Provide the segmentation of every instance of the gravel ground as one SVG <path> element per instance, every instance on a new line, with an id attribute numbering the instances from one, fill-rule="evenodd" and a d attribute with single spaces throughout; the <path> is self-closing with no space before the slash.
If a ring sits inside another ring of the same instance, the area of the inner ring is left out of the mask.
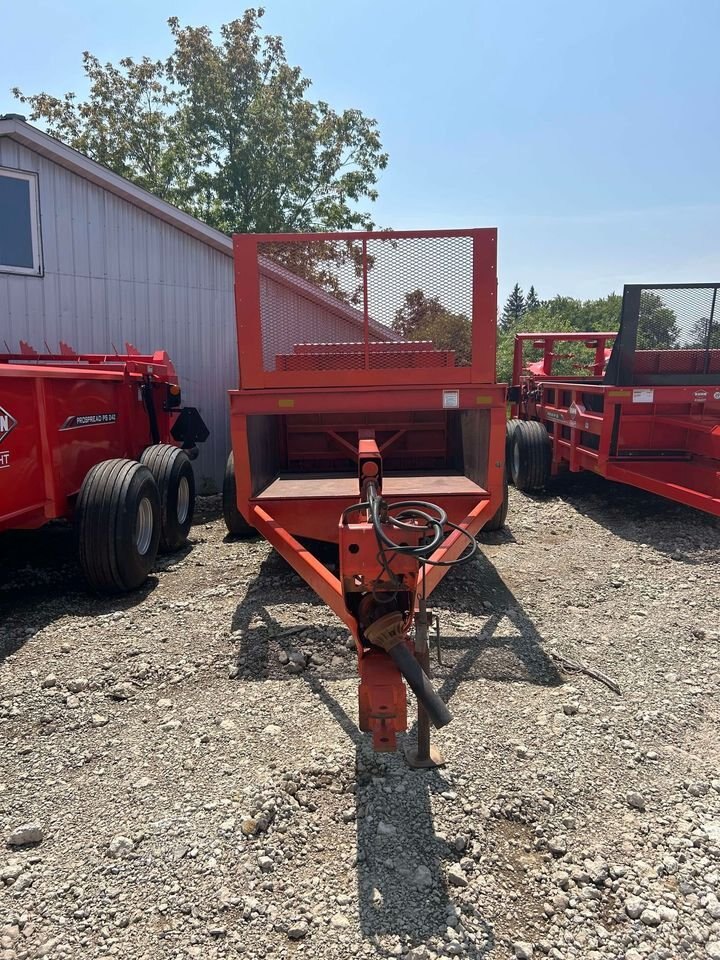
<path id="1" fill-rule="evenodd" d="M 436 737 L 449 763 L 439 772 L 410 772 L 399 755 L 374 755 L 357 727 L 355 660 L 343 628 L 266 543 L 227 541 L 216 498 L 202 501 L 187 552 L 164 560 L 145 590 L 128 598 L 101 600 L 84 593 L 66 529 L 5 539 L 0 580 L 0 960 L 33 957 L 99 958 L 364 957 L 568 958 L 643 960 L 720 957 L 720 702 L 720 530 L 711 518 L 590 478 L 581 478 L 535 500 L 512 492 L 508 530 L 483 537 L 481 558 L 451 573 L 433 596 L 443 627 L 443 663 L 433 669 L 456 720 Z M 553 654 L 581 661 L 619 683 L 620 695 L 587 674 L 565 671 Z"/>

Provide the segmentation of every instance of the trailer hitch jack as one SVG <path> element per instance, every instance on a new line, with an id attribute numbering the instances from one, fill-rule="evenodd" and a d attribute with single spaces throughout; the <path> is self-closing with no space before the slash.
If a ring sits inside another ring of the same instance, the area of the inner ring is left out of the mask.
<path id="1" fill-rule="evenodd" d="M 430 769 L 442 766 L 445 762 L 444 757 L 440 750 L 430 742 L 430 717 L 422 701 L 418 698 L 417 733 L 416 745 L 406 744 L 404 751 L 406 760 L 409 766 L 416 769 Z M 430 670 L 428 615 L 425 597 L 420 597 L 419 602 L 419 609 L 415 616 L 415 656 L 421 668 L 428 677 Z"/>

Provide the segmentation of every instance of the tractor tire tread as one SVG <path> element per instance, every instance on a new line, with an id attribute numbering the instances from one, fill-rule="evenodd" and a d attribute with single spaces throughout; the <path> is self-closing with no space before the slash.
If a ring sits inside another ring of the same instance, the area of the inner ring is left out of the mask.
<path id="1" fill-rule="evenodd" d="M 84 480 L 76 504 L 76 523 L 79 561 L 87 580 L 97 591 L 108 593 L 121 593 L 135 588 L 143 582 L 155 558 L 159 536 L 159 499 L 155 482 L 149 470 L 135 461 L 126 459 L 111 459 L 100 463 L 91 468 Z M 154 502 L 155 529 L 150 544 L 139 569 L 130 570 L 127 554 L 122 555 L 128 544 L 127 507 L 133 484 L 142 489 L 149 479 L 151 483 L 146 492 Z"/>
<path id="2" fill-rule="evenodd" d="M 544 425 L 539 421 L 519 421 L 512 434 L 512 450 L 511 469 L 513 482 L 518 490 L 527 492 L 542 489 L 549 480 L 551 461 L 551 440 Z M 519 466 L 515 470 L 515 453 L 517 449 Z"/>
<path id="3" fill-rule="evenodd" d="M 237 507 L 237 489 L 234 465 L 234 455 L 232 450 L 227 458 L 222 492 L 223 514 L 228 533 L 232 536 L 247 539 L 257 535 L 257 531 L 245 519 Z"/>
<path id="4" fill-rule="evenodd" d="M 160 542 L 159 547 L 161 552 L 172 552 L 181 548 L 187 540 L 194 514 L 195 498 L 195 485 L 194 474 L 191 462 L 183 450 L 171 444 L 156 444 L 144 449 L 139 462 L 150 470 L 159 489 L 161 508 Z M 184 475 L 189 485 L 189 498 L 188 513 L 182 524 L 177 517 L 177 495 L 180 481 Z"/>

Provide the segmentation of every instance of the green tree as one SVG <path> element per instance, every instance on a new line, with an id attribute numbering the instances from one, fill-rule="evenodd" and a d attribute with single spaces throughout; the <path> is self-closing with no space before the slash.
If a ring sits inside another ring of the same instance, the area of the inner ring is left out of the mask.
<path id="1" fill-rule="evenodd" d="M 583 301 L 579 312 L 576 316 L 577 330 L 605 331 L 615 332 L 619 327 L 622 304 L 622 296 L 613 293 L 604 298 Z"/>
<path id="2" fill-rule="evenodd" d="M 622 301 L 622 296 L 611 294 L 604 298 L 583 301 L 575 298 L 558 295 L 541 303 L 533 311 L 526 311 L 517 325 L 509 328 L 501 324 L 498 337 L 497 358 L 498 380 L 508 383 L 511 378 L 515 334 L 521 332 L 557 332 L 614 331 L 618 330 Z M 560 346 L 560 351 L 565 355 L 554 367 L 554 372 L 570 376 L 583 371 L 592 358 L 586 347 L 568 341 Z M 529 361 L 539 359 L 542 354 L 526 344 L 524 358 Z"/>
<path id="3" fill-rule="evenodd" d="M 541 303 L 536 294 L 535 288 L 532 284 L 525 300 L 525 309 L 528 313 L 533 311 L 540 307 Z"/>
<path id="4" fill-rule="evenodd" d="M 518 283 L 516 283 L 507 300 L 501 315 L 500 324 L 503 329 L 514 329 L 518 327 L 526 311 L 526 303 L 521 289 Z"/>
<path id="5" fill-rule="evenodd" d="M 672 349 L 679 345 L 680 331 L 674 311 L 665 305 L 660 296 L 648 290 L 643 290 L 640 297 L 640 307 L 638 320 L 637 349 Z"/>
<path id="6" fill-rule="evenodd" d="M 545 307 L 541 307 L 524 316 L 521 325 L 516 329 L 500 331 L 497 344 L 497 376 L 499 382 L 510 383 L 512 378 L 513 357 L 516 333 L 525 332 L 570 332 L 574 330 L 569 320 L 561 317 L 551 317 Z M 526 360 L 538 360 L 541 354 L 526 344 L 524 354 Z"/>
<path id="7" fill-rule="evenodd" d="M 239 18 L 222 26 L 217 43 L 208 27 L 182 27 L 177 17 L 168 20 L 175 47 L 167 61 L 121 59 L 118 66 L 102 63 L 89 52 L 83 58 L 90 89 L 87 99 L 79 102 L 75 95 L 26 94 L 15 88 L 15 97 L 31 106 L 31 119 L 43 121 L 51 134 L 222 231 L 258 232 L 335 230 L 372 227 L 372 219 L 362 204 L 376 199 L 378 174 L 387 165 L 376 122 L 354 108 L 337 112 L 326 102 L 308 98 L 309 79 L 287 62 L 281 37 L 261 34 L 262 8 L 250 8 Z"/>
<path id="8" fill-rule="evenodd" d="M 720 349 L 720 318 L 713 320 L 712 325 L 709 317 L 703 317 L 694 323 L 689 338 L 687 345 L 688 347 Z"/>
<path id="9" fill-rule="evenodd" d="M 454 313 L 443 306 L 437 297 L 428 297 L 420 288 L 406 294 L 404 303 L 397 311 L 392 324 L 393 330 L 405 339 L 432 341 L 437 349 L 455 351 L 457 365 L 469 364 L 471 360 L 471 324 L 468 318 L 462 314 Z"/>

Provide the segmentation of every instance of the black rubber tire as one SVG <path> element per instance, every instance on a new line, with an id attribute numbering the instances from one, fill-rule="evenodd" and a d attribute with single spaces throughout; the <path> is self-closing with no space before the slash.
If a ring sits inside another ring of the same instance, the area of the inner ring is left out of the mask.
<path id="1" fill-rule="evenodd" d="M 512 483 L 511 467 L 512 451 L 512 441 L 516 427 L 521 421 L 518 419 L 514 418 L 506 421 L 505 465 L 505 470 L 508 482 Z"/>
<path id="2" fill-rule="evenodd" d="M 242 538 L 249 538 L 257 535 L 256 530 L 244 519 L 237 506 L 237 491 L 234 464 L 234 455 L 231 450 L 227 460 L 222 493 L 224 521 L 230 535 Z"/>
<path id="3" fill-rule="evenodd" d="M 148 447 L 143 452 L 139 461 L 150 470 L 156 482 L 160 494 L 161 520 L 159 549 L 164 552 L 176 551 L 185 544 L 192 524 L 195 502 L 195 483 L 192 465 L 186 454 L 179 448 L 169 444 L 158 444 Z"/>
<path id="4" fill-rule="evenodd" d="M 123 459 L 112 459 L 100 463 L 91 468 L 84 479 L 76 504 L 75 515 L 80 563 L 88 583 L 96 590 L 106 593 L 121 593 L 136 589 L 144 583 L 156 559 L 160 534 L 160 497 L 156 482 L 148 468 L 134 461 Z M 146 546 L 137 543 L 137 528 L 141 505 L 150 534 Z"/>
<path id="5" fill-rule="evenodd" d="M 508 510 L 509 494 L 508 478 L 504 475 L 503 490 L 503 499 L 501 504 L 498 508 L 495 513 L 481 530 L 490 532 L 497 531 L 505 527 Z"/>
<path id="6" fill-rule="evenodd" d="M 519 421 L 513 432 L 510 463 L 513 483 L 519 491 L 530 491 L 542 489 L 550 479 L 551 455 L 551 440 L 544 425 L 538 421 Z"/>

